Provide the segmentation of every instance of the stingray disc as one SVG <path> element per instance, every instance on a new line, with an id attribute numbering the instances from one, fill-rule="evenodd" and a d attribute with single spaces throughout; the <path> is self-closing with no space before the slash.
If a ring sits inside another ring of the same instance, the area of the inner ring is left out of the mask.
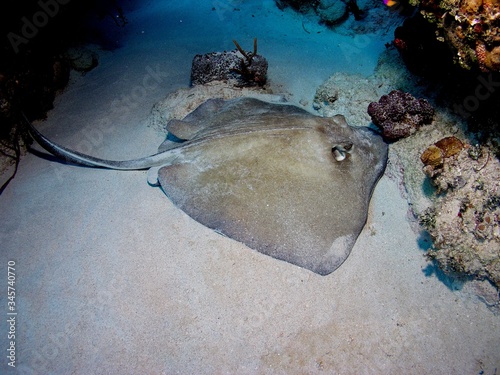
<path id="1" fill-rule="evenodd" d="M 186 142 L 173 147 L 178 154 L 174 162 L 161 168 L 158 173 L 158 179 L 166 195 L 181 209 L 198 222 L 267 255 L 305 268 L 322 275 L 329 274 L 341 265 L 348 256 L 366 221 L 369 202 L 374 187 L 385 167 L 387 156 L 387 147 L 380 137 L 367 129 L 347 126 L 343 117 L 320 118 L 294 106 L 266 103 L 254 99 L 244 98 L 227 101 L 218 100 L 208 101 L 183 120 L 169 124 L 172 134 L 178 128 Z"/>

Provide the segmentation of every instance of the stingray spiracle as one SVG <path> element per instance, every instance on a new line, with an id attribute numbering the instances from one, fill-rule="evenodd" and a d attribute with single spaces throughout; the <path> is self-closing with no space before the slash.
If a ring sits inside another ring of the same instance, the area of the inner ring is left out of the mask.
<path id="1" fill-rule="evenodd" d="M 345 144 L 337 145 L 332 148 L 332 152 L 334 156 L 337 161 L 343 161 L 352 150 L 353 144 L 351 143 L 347 143 Z"/>

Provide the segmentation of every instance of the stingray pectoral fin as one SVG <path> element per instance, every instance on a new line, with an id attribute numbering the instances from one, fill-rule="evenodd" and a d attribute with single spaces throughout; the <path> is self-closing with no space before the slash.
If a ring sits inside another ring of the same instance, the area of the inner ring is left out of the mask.
<path id="1" fill-rule="evenodd" d="M 188 140 L 193 138 L 200 129 L 200 127 L 190 122 L 176 119 L 171 119 L 168 123 L 166 127 L 168 131 L 176 137 L 182 140 Z"/>
<path id="2" fill-rule="evenodd" d="M 120 161 L 101 159 L 72 150 L 59 145 L 50 140 L 42 134 L 26 119 L 28 124 L 30 133 L 34 140 L 47 151 L 59 158 L 68 162 L 83 166 L 104 168 L 120 170 L 139 170 L 167 164 L 172 161 L 175 160 L 176 156 L 174 152 L 163 152 L 142 158 L 130 160 Z"/>

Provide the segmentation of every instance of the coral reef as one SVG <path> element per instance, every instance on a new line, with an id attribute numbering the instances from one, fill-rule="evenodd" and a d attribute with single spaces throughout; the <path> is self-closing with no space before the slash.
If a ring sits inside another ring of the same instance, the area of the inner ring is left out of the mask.
<path id="1" fill-rule="evenodd" d="M 410 94 L 397 90 L 393 90 L 387 95 L 383 95 L 378 102 L 371 102 L 368 107 L 368 112 L 374 124 L 378 126 L 382 131 L 382 135 L 386 140 L 393 141 L 407 137 L 414 133 L 424 124 L 429 124 L 433 121 L 434 110 L 427 100 L 423 99 L 417 99 Z"/>
<path id="2" fill-rule="evenodd" d="M 344 1 L 332 0 L 302 1 L 303 0 L 275 0 L 277 5 L 281 10 L 288 6 L 301 13 L 315 12 L 319 17 L 321 22 L 329 26 L 338 25 L 347 19 L 349 15 L 349 11 L 347 5 Z"/>
<path id="3" fill-rule="evenodd" d="M 39 61 L 35 63 L 31 62 L 21 63 L 16 68 L 0 70 L 0 175 L 14 164 L 14 170 L 9 178 L 5 180 L 3 176 L 0 191 L 0 195 L 8 184 L 15 177 L 21 156 L 25 151 L 31 140 L 26 130 L 23 126 L 23 113 L 32 118 L 43 117 L 47 111 L 51 109 L 55 98 L 58 91 L 65 87 L 69 79 L 70 65 L 66 59 L 59 57 L 55 57 L 43 62 Z"/>
<path id="4" fill-rule="evenodd" d="M 405 16 L 405 11 L 401 10 L 395 11 L 386 6 L 382 0 L 316 0 L 312 1 L 298 0 L 275 0 L 277 7 L 285 12 L 292 10 L 303 15 L 302 22 L 302 28 L 307 34 L 324 32 L 325 27 L 330 29 L 334 29 L 336 33 L 351 36 L 355 38 L 354 45 L 350 48 L 356 48 L 356 40 L 360 41 L 362 35 L 371 34 L 384 35 L 390 32 L 398 25 L 402 22 Z"/>
<path id="5" fill-rule="evenodd" d="M 445 153 L 440 165 L 426 164 L 424 168 L 425 173 L 437 188 L 438 195 L 434 205 L 420 214 L 420 221 L 434 239 L 434 248 L 428 252 L 429 258 L 436 260 L 442 269 L 449 272 L 458 273 L 488 280 L 500 289 L 500 162 L 485 146 L 473 146 L 467 143 L 463 143 L 454 137 L 447 137 L 433 145 Z"/>
<path id="6" fill-rule="evenodd" d="M 419 2 L 421 12 L 425 18 L 435 25 L 438 40 L 447 42 L 454 52 L 454 60 L 465 69 L 478 68 L 483 72 L 500 71 L 500 0 L 446 0 L 439 2 L 426 0 Z"/>
<path id="7" fill-rule="evenodd" d="M 494 237 L 499 225 L 493 223 L 492 209 L 494 204 L 498 204 L 500 169 L 500 143 L 491 137 L 483 138 L 484 132 L 473 134 L 467 131 L 467 123 L 451 109 L 457 95 L 443 95 L 443 86 L 437 86 L 435 79 L 428 81 L 409 72 L 395 48 L 389 47 L 381 56 L 374 74 L 368 77 L 344 73 L 336 73 L 318 88 L 313 105 L 323 116 L 331 116 L 337 113 L 343 114 L 349 123 L 365 127 L 371 122 L 366 110 L 369 103 L 377 100 L 384 94 L 397 88 L 429 99 L 435 105 L 433 122 L 411 136 L 390 144 L 389 160 L 385 176 L 399 183 L 401 195 L 408 200 L 408 218 L 417 234 L 425 227 L 435 240 L 435 244 L 422 240 L 422 246 L 427 250 L 428 258 L 435 260 L 435 266 L 442 268 L 456 281 L 458 274 L 467 275 L 466 282 L 460 281 L 461 296 L 477 297 L 496 313 L 500 312 L 500 302 L 496 270 L 500 261 L 498 237 Z M 471 118 L 493 127 L 499 117 L 482 110 L 487 103 L 481 101 L 481 110 L 477 110 Z M 457 97 L 461 100 L 474 92 L 477 81 L 472 81 L 472 87 L 463 88 Z M 468 197 L 474 206 L 460 213 L 461 196 Z M 463 233 L 460 214 L 468 220 Z M 427 166 L 420 161 L 423 152 L 430 148 L 425 158 Z M 454 80 L 453 90 L 463 82 Z M 498 108 L 497 100 L 491 102 L 491 106 Z M 483 232 L 489 237 L 485 239 L 479 239 Z M 484 227 L 474 222 L 482 219 Z M 470 146 L 478 142 L 483 146 Z M 463 263 L 462 259 L 469 259 L 469 263 Z M 497 219 L 499 215 L 497 207 L 495 214 Z"/>
<path id="8" fill-rule="evenodd" d="M 192 85 L 196 85 L 205 84 L 212 81 L 225 81 L 234 82 L 234 86 L 243 87 L 254 86 L 256 85 L 261 86 L 265 85 L 267 78 L 268 61 L 262 56 L 257 54 L 257 39 L 254 39 L 254 48 L 253 52 L 244 51 L 236 41 L 233 41 L 237 49 L 229 52 L 214 52 L 195 56 L 192 63 L 191 74 L 191 81 Z"/>
<path id="9" fill-rule="evenodd" d="M 453 72 L 453 54 L 445 43 L 441 42 L 436 39 L 436 34 L 435 25 L 429 23 L 421 14 L 418 13 L 413 16 L 405 20 L 402 25 L 397 27 L 394 32 L 394 39 L 393 43 L 409 70 L 413 73 L 429 77 L 440 77 L 444 74 L 448 74 Z"/>
<path id="10" fill-rule="evenodd" d="M 98 65 L 98 53 L 77 46 L 92 44 L 109 50 L 118 46 L 123 27 L 127 22 L 123 9 L 115 1 L 89 2 L 53 2 L 52 5 L 34 0 L 28 0 L 21 3 L 17 2 L 5 3 L 0 14 L 0 31 L 5 36 L 0 43 L 0 133 L 0 194 L 15 176 L 20 156 L 24 154 L 30 141 L 29 135 L 24 128 L 24 114 L 31 120 L 44 118 L 53 105 L 57 93 L 66 86 L 69 80 L 70 70 L 76 70 L 83 74 Z M 112 23 L 120 27 L 113 32 L 107 27 Z M 10 177 L 6 177 L 5 170 L 14 169 Z M 64 11 L 59 12 L 59 5 L 64 5 Z"/>
<path id="11" fill-rule="evenodd" d="M 456 48 L 447 44 L 444 38 L 436 38 L 436 33 L 441 33 L 436 27 L 436 23 L 429 23 L 420 13 L 405 20 L 402 26 L 396 28 L 394 41 L 389 48 L 396 48 L 407 68 L 413 73 L 419 75 L 424 81 L 419 86 L 433 86 L 432 92 L 426 92 L 442 104 L 446 103 L 458 115 L 467 121 L 470 131 L 480 135 L 480 141 L 484 143 L 488 139 L 498 138 L 500 133 L 499 108 L 500 93 L 498 89 L 500 81 L 500 72 L 485 72 L 492 67 L 492 62 L 496 61 L 492 53 L 496 51 L 479 42 L 473 41 L 470 45 L 468 57 L 459 64 L 453 62 L 459 62 Z M 479 59 L 475 56 L 477 51 Z"/>

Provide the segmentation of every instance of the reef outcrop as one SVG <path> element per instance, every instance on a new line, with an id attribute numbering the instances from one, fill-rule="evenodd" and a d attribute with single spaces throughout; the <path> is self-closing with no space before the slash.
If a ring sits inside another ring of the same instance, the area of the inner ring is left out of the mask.
<path id="1" fill-rule="evenodd" d="M 500 72 L 500 1 L 496 0 L 449 0 L 439 1 L 417 0 L 412 2 L 419 5 L 420 12 L 430 23 L 435 24 L 437 40 L 446 43 L 453 51 L 454 59 L 462 68 L 469 69 L 479 68 L 482 72 Z"/>
<path id="2" fill-rule="evenodd" d="M 215 52 L 195 56 L 192 63 L 191 74 L 191 81 L 192 85 L 199 85 L 214 81 L 227 81 L 238 87 L 263 86 L 267 80 L 268 61 L 262 56 L 257 54 L 257 39 L 254 39 L 254 47 L 253 52 L 243 50 L 237 42 L 233 41 L 237 48 L 233 51 Z"/>
<path id="3" fill-rule="evenodd" d="M 434 114 L 434 109 L 426 99 L 417 99 L 410 94 L 399 90 L 393 90 L 387 95 L 383 95 L 378 102 L 371 102 L 368 107 L 368 112 L 374 124 L 381 129 L 383 137 L 389 141 L 395 141 L 409 136 L 417 131 L 421 125 L 428 124 L 432 122 Z"/>
<path id="4" fill-rule="evenodd" d="M 438 195 L 433 205 L 419 216 L 420 222 L 430 234 L 433 239 L 434 247 L 427 254 L 429 258 L 436 260 L 440 267 L 447 272 L 461 274 L 487 280 L 500 289 L 500 162 L 490 149 L 483 146 L 474 146 L 460 141 L 454 137 L 446 137 L 428 148 L 422 155 L 425 173 L 437 188 Z M 433 147 L 440 149 L 443 153 L 439 163 L 431 163 L 424 157 Z"/>
<path id="5" fill-rule="evenodd" d="M 326 117 L 341 113 L 351 123 L 368 126 L 371 121 L 367 109 L 370 103 L 376 102 L 384 95 L 397 88 L 404 92 L 410 92 L 417 98 L 427 98 L 435 106 L 433 120 L 411 136 L 391 143 L 386 176 L 399 183 L 401 195 L 408 200 L 411 209 L 410 222 L 416 233 L 421 233 L 419 243 L 426 252 L 428 260 L 432 260 L 425 272 L 439 274 L 443 269 L 450 278 L 440 275 L 446 283 L 462 290 L 463 295 L 476 296 L 497 314 L 500 310 L 498 267 L 500 263 L 499 215 L 500 143 L 497 138 L 488 137 L 486 132 L 473 133 L 468 129 L 466 120 L 453 111 L 452 103 L 436 89 L 435 80 L 429 82 L 409 72 L 395 48 L 387 48 L 381 56 L 375 73 L 369 77 L 337 72 L 319 87 L 314 98 L 313 108 Z M 498 118 L 482 111 L 487 104 L 497 109 L 498 102 L 492 95 L 491 104 L 481 102 L 481 109 L 474 112 L 472 118 L 492 130 L 497 124 Z M 470 91 L 462 89 L 457 96 L 460 100 L 474 92 L 477 80 Z M 463 82 L 455 78 L 455 89 Z M 484 232 L 486 239 L 480 239 Z M 465 202 L 461 211 L 463 197 Z"/>
<path id="6" fill-rule="evenodd" d="M 432 78 L 439 78 L 454 71 L 453 54 L 450 47 L 445 43 L 436 39 L 436 29 L 435 25 L 428 22 L 421 14 L 418 13 L 413 16 L 405 19 L 402 25 L 397 27 L 394 32 L 394 39 L 393 43 L 403 60 L 407 68 L 413 73 Z"/>

